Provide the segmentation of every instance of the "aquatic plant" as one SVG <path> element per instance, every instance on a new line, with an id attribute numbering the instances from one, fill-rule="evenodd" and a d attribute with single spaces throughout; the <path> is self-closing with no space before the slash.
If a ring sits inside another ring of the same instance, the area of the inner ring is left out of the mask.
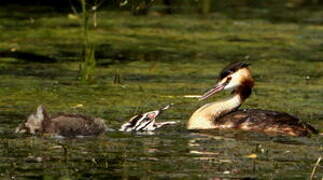
<path id="1" fill-rule="evenodd" d="M 80 65 L 80 77 L 81 81 L 84 81 L 88 82 L 92 80 L 93 80 L 94 76 L 96 63 L 95 52 L 95 45 L 92 43 L 90 43 L 89 36 L 89 21 L 90 13 L 88 5 L 86 0 L 80 0 L 80 1 L 82 8 L 82 27 L 81 25 L 82 30 L 82 34 L 83 44 L 81 57 L 82 61 Z M 97 8 L 92 8 L 95 13 L 96 9 Z M 97 6 L 92 6 L 95 7 Z"/>

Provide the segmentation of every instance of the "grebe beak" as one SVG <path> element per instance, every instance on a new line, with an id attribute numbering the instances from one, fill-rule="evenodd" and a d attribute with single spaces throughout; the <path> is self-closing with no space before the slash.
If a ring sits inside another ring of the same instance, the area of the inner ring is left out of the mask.
<path id="1" fill-rule="evenodd" d="M 144 117 L 147 117 L 151 120 L 156 120 L 154 119 L 158 117 L 156 116 L 158 116 L 164 111 L 168 109 L 169 109 L 172 104 L 170 104 L 158 110 L 153 111 L 149 112 L 143 114 Z"/>
<path id="2" fill-rule="evenodd" d="M 218 92 L 222 91 L 224 89 L 225 85 L 225 83 L 223 84 L 217 84 L 212 88 L 208 91 L 202 95 L 203 96 L 199 98 L 199 102 L 200 101 L 204 100 Z"/>
<path id="3" fill-rule="evenodd" d="M 152 121 L 154 121 L 157 116 L 158 116 L 164 111 L 170 108 L 170 106 L 174 105 L 172 104 L 170 104 L 162 108 L 158 109 L 160 110 L 151 111 L 143 114 L 142 113 L 143 117 L 147 117 Z"/>
<path id="4" fill-rule="evenodd" d="M 160 111 L 164 111 L 168 109 L 172 106 L 173 106 L 173 103 L 169 104 L 164 107 L 158 110 Z"/>

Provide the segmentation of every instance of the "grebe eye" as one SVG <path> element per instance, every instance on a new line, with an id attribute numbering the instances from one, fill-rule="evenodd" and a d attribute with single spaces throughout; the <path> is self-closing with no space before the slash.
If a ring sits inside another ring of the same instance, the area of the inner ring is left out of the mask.
<path id="1" fill-rule="evenodd" d="M 232 76 L 228 77 L 225 83 L 226 84 L 227 84 L 231 81 L 232 77 L 230 77 Z"/>

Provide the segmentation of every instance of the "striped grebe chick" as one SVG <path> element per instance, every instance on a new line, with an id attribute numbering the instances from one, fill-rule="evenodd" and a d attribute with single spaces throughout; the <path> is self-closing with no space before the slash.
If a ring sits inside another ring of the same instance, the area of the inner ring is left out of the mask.
<path id="1" fill-rule="evenodd" d="M 156 118 L 164 111 L 168 109 L 171 106 L 169 105 L 157 110 L 144 113 L 133 116 L 129 121 L 123 124 L 119 130 L 120 131 L 128 132 L 135 131 L 142 131 L 140 132 L 147 131 L 153 131 L 156 129 L 166 125 L 176 124 L 178 122 L 173 121 L 161 122 L 156 122 Z"/>
<path id="2" fill-rule="evenodd" d="M 27 133 L 35 135 L 45 135 L 69 137 L 86 136 L 96 136 L 104 133 L 107 129 L 104 119 L 91 117 L 78 114 L 68 114 L 60 113 L 53 116 L 49 116 L 44 106 L 40 105 L 37 109 L 36 112 L 31 114 L 27 119 L 27 120 L 20 124 L 15 130 L 16 133 Z"/>
<path id="3" fill-rule="evenodd" d="M 232 95 L 230 98 L 219 101 L 206 104 L 201 107 L 194 112 L 188 121 L 187 128 L 191 130 L 196 129 L 239 129 L 249 131 L 259 131 L 268 134 L 275 134 L 295 136 L 306 136 L 312 133 L 319 133 L 316 129 L 310 125 L 304 122 L 302 122 L 296 117 L 283 112 L 255 109 L 248 109 L 238 110 L 242 103 L 251 95 L 254 82 L 250 69 L 248 68 L 249 64 L 238 62 L 229 65 L 223 69 L 219 76 L 217 84 L 203 95 L 199 100 L 203 100 L 222 90 L 232 90 Z"/>

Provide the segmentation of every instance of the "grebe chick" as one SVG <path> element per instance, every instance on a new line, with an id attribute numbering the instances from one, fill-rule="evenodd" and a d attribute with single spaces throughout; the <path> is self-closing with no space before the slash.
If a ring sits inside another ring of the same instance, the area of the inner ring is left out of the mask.
<path id="1" fill-rule="evenodd" d="M 94 118 L 78 114 L 66 114 L 60 113 L 53 116 L 49 116 L 44 106 L 39 105 L 36 112 L 31 114 L 27 119 L 27 120 L 20 124 L 15 130 L 16 133 L 29 133 L 35 135 L 35 134 L 42 135 L 46 134 L 56 136 L 70 137 L 83 136 L 94 136 L 102 134 L 107 131 L 107 127 L 105 124 L 105 120 L 100 118 Z"/>
<path id="2" fill-rule="evenodd" d="M 129 121 L 123 124 L 119 130 L 120 131 L 128 132 L 135 131 L 153 131 L 156 129 L 166 125 L 176 124 L 178 122 L 173 121 L 161 122 L 156 122 L 156 118 L 164 111 L 168 109 L 171 106 L 169 105 L 166 106 L 158 110 L 148 112 L 136 115 L 131 118 L 130 119 Z"/>
<path id="3" fill-rule="evenodd" d="M 319 133 L 316 129 L 310 125 L 304 122 L 302 122 L 296 117 L 283 112 L 270 111 L 266 110 L 254 109 L 238 110 L 242 103 L 251 95 L 254 82 L 250 69 L 248 68 L 249 64 L 238 62 L 229 65 L 223 69 L 219 76 L 217 84 L 203 95 L 199 100 L 203 100 L 222 90 L 232 90 L 232 97 L 219 101 L 206 104 L 195 111 L 190 118 L 186 127 L 191 130 L 196 129 L 239 129 L 249 131 L 259 131 L 268 134 L 277 134 L 295 136 L 306 136 L 312 133 Z"/>

